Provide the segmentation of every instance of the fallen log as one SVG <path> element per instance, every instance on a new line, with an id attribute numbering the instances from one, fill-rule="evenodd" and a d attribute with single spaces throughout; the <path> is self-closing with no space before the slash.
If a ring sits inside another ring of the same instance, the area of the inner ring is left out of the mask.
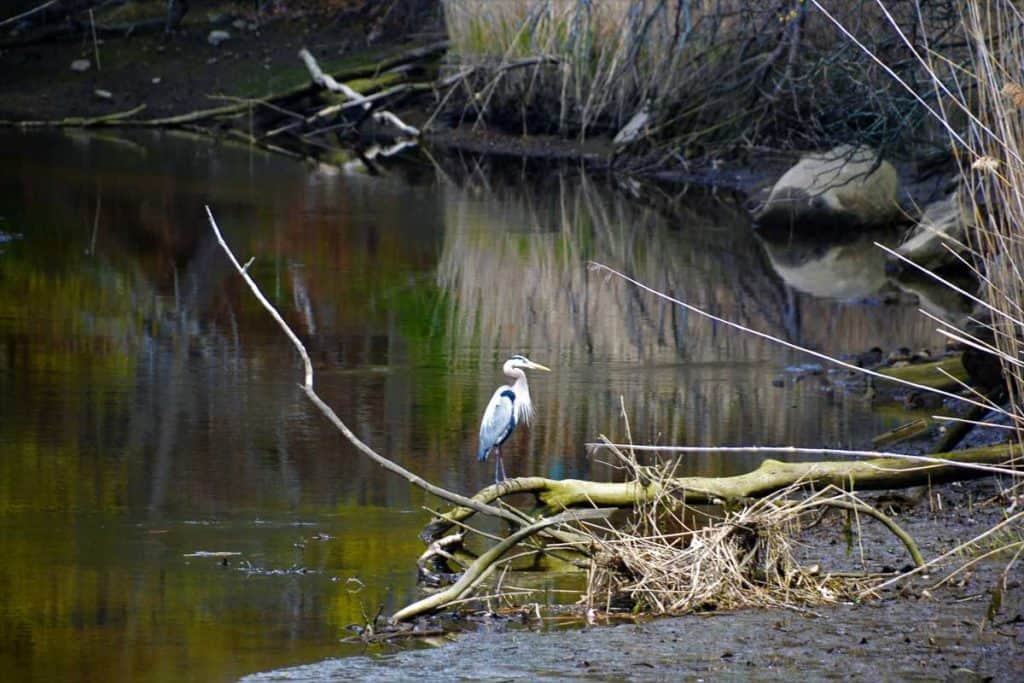
<path id="1" fill-rule="evenodd" d="M 489 505 L 507 496 L 524 493 L 533 494 L 547 511 L 557 511 L 578 506 L 631 507 L 671 492 L 688 504 L 707 504 L 728 503 L 765 496 L 795 484 L 818 488 L 831 485 L 848 490 L 882 490 L 968 479 L 992 474 L 988 469 L 968 468 L 961 464 L 976 466 L 997 465 L 1018 459 L 1022 456 L 1021 448 L 1013 443 L 945 453 L 933 454 L 931 458 L 960 463 L 948 465 L 889 457 L 844 461 L 786 462 L 766 458 L 756 469 L 741 475 L 725 477 L 676 477 L 665 480 L 654 478 L 650 481 L 602 482 L 570 479 L 557 480 L 540 477 L 520 477 L 484 488 L 472 498 L 476 502 Z M 457 506 L 432 520 L 419 535 L 428 543 L 440 537 L 454 525 L 472 516 L 473 510 Z"/>

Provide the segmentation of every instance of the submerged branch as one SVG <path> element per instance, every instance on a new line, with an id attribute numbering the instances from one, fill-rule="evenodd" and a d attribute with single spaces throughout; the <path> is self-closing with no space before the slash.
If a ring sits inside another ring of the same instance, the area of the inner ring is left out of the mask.
<path id="1" fill-rule="evenodd" d="M 34 128 L 85 127 L 104 125 L 121 125 L 128 119 L 146 109 L 146 104 L 141 104 L 131 109 L 90 118 L 86 117 L 72 117 L 56 120 L 0 120 L 0 126 L 7 126 L 23 128 Z"/>
<path id="2" fill-rule="evenodd" d="M 422 614 L 438 610 L 461 598 L 487 578 L 494 570 L 502 556 L 517 544 L 550 526 L 580 520 L 604 519 L 612 512 L 609 508 L 591 510 L 571 511 L 538 521 L 513 533 L 476 559 L 466 570 L 460 579 L 447 589 L 431 595 L 396 612 L 392 619 L 395 622 L 401 622 Z"/>
<path id="3" fill-rule="evenodd" d="M 827 354 L 807 348 L 773 335 L 753 329 L 710 313 L 698 307 L 668 295 L 653 288 L 604 264 L 591 262 L 591 269 L 617 277 L 663 300 L 681 307 L 691 312 L 713 321 L 793 350 L 799 351 L 808 355 L 855 372 L 922 390 L 967 404 L 988 409 L 992 407 L 980 401 L 937 388 L 920 384 L 895 375 L 869 369 L 833 357 Z"/>

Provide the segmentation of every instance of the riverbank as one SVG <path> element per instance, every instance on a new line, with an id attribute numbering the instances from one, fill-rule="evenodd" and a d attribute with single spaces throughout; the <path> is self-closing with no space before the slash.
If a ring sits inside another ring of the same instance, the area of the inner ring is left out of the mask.
<path id="1" fill-rule="evenodd" d="M 258 14 L 228 2 L 210 2 L 194 8 L 173 33 L 154 31 L 107 35 L 94 42 L 72 36 L 33 43 L 33 30 L 10 31 L 0 43 L 0 69 L 7 75 L 0 83 L 0 121 L 37 123 L 124 116 L 123 125 L 133 126 L 135 121 L 167 121 L 164 126 L 195 125 L 195 121 L 173 121 L 215 108 L 253 102 L 292 91 L 310 83 L 310 73 L 297 53 L 307 47 L 325 73 L 340 74 L 381 64 L 418 46 L 433 44 L 446 37 L 437 4 L 403 24 L 404 30 L 383 33 L 365 3 L 352 2 L 350 11 L 320 10 L 315 3 L 300 3 L 281 14 Z M 463 87 L 451 87 L 398 104 L 395 111 L 404 121 L 423 128 L 423 143 L 437 148 L 477 154 L 580 163 L 593 169 L 644 176 L 677 185 L 694 184 L 740 191 L 751 196 L 752 206 L 764 200 L 773 183 L 804 153 L 799 147 L 774 148 L 750 146 L 721 158 L 708 154 L 691 156 L 614 143 L 610 132 L 586 137 L 517 132 L 466 116 L 466 105 L 453 105 Z M 911 213 L 937 196 L 936 191 L 957 171 L 948 158 L 943 171 L 935 174 L 935 160 L 905 162 L 898 168 L 904 181 L 901 205 Z M 247 133 L 265 110 L 255 107 L 203 126 L 207 134 Z M 160 16 L 165 3 L 141 1 L 127 4 L 149 19 Z M 96 19 L 110 24 L 124 18 L 116 8 Z M 302 145 L 299 154 L 331 156 L 326 150 Z M 288 147 L 282 137 L 267 142 Z"/>
<path id="2" fill-rule="evenodd" d="M 310 82 L 308 72 L 297 54 L 304 46 L 318 56 L 324 69 L 331 73 L 354 64 L 371 64 L 417 44 L 441 38 L 441 28 L 428 17 L 415 29 L 382 34 L 375 26 L 373 13 L 360 2 L 340 3 L 353 6 L 351 10 L 318 8 L 318 2 L 290 3 L 296 6 L 283 13 L 254 13 L 250 6 L 219 0 L 196 4 L 172 33 L 154 30 L 100 36 L 95 45 L 87 35 L 84 40 L 75 34 L 33 42 L 43 27 L 0 33 L 0 119 L 15 121 L 42 121 L 100 117 L 145 106 L 145 118 L 173 117 L 231 102 L 233 98 L 259 98 Z M 97 21 L 120 25 L 128 19 L 160 20 L 167 5 L 165 1 L 127 3 L 133 13 L 123 17 L 116 8 L 97 16 Z"/>
<path id="3" fill-rule="evenodd" d="M 558 681 L 570 679 L 655 681 L 729 677 L 760 680 L 831 679 L 838 675 L 847 680 L 910 680 L 1015 681 L 1024 662 L 1024 595 L 1019 568 L 1008 564 L 1009 556 L 978 562 L 938 589 L 931 587 L 971 554 L 954 558 L 939 569 L 861 603 L 799 610 L 745 610 L 612 623 L 553 616 L 539 619 L 526 610 L 524 620 L 482 615 L 448 626 L 455 631 L 445 638 L 425 638 L 436 647 L 408 649 L 408 640 L 374 649 L 374 655 L 333 660 L 246 677 L 245 681 L 356 679 L 366 681 L 397 681 L 420 677 L 434 680 L 485 679 Z M 1007 500 L 1001 498 L 1002 487 L 990 479 L 900 493 L 865 496 L 866 501 L 891 514 L 917 540 L 928 557 L 944 552 L 1001 521 Z M 827 570 L 842 567 L 890 572 L 906 564 L 906 550 L 894 537 L 864 519 L 864 535 L 845 541 L 842 517 L 834 515 L 799 537 L 804 557 Z"/>

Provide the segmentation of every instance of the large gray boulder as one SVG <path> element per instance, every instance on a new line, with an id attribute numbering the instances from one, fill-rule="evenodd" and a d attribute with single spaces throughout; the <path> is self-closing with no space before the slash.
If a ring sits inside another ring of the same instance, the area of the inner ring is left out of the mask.
<path id="1" fill-rule="evenodd" d="M 956 253 L 963 253 L 967 248 L 965 243 L 968 227 L 973 225 L 973 220 L 964 206 L 958 194 L 954 192 L 946 197 L 926 206 L 917 225 L 907 238 L 896 250 L 900 254 L 916 264 L 928 269 L 934 269 L 953 262 L 957 259 L 949 249 Z"/>
<path id="2" fill-rule="evenodd" d="M 829 228 L 862 227 L 870 228 L 888 225 L 898 218 L 900 211 L 898 202 L 899 178 L 895 168 L 869 148 L 843 145 L 826 152 L 807 155 L 785 173 L 775 185 L 757 216 L 758 225 L 765 230 L 785 229 L 799 231 L 816 231 Z"/>

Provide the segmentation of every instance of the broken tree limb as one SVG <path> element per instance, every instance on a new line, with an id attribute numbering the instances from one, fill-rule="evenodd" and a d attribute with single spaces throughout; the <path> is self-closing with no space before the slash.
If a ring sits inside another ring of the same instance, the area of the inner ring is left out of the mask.
<path id="1" fill-rule="evenodd" d="M 957 386 L 957 380 L 965 383 L 968 379 L 968 374 L 962 363 L 962 355 L 957 355 L 937 361 L 882 369 L 878 372 L 887 378 L 892 378 L 928 388 L 951 389 Z"/>
<path id="2" fill-rule="evenodd" d="M 331 76 L 322 71 L 313 55 L 305 47 L 299 51 L 299 56 L 305 64 L 313 82 L 330 91 L 342 94 L 351 104 L 368 112 L 374 107 L 374 103 L 361 93 L 343 83 L 339 82 Z M 420 132 L 416 127 L 407 124 L 390 111 L 380 111 L 373 114 L 373 119 L 379 123 L 386 123 L 395 127 L 403 134 L 418 138 Z M 317 113 L 314 118 L 324 118 L 329 110 L 333 113 L 333 107 L 338 107 L 342 105 L 334 105 Z"/>
<path id="3" fill-rule="evenodd" d="M 1005 444 L 933 455 L 927 458 L 882 457 L 856 461 L 784 462 L 766 458 L 757 469 L 740 475 L 725 477 L 677 477 L 661 481 L 600 482 L 568 479 L 556 480 L 539 477 L 516 478 L 482 489 L 472 500 L 488 505 L 505 496 L 517 493 L 533 493 L 548 510 L 559 510 L 578 506 L 631 507 L 640 502 L 652 500 L 668 492 L 675 492 L 689 504 L 732 502 L 743 499 L 761 497 L 795 484 L 822 487 L 830 484 L 842 489 L 879 490 L 965 479 L 996 473 L 1015 474 L 1012 470 L 993 466 L 1022 457 L 1020 445 Z M 463 521 L 473 515 L 472 509 L 456 508 L 431 521 L 420 534 L 428 542 L 444 534 L 457 521 Z"/>
<path id="4" fill-rule="evenodd" d="M 344 84 L 339 82 L 330 75 L 323 72 L 316 60 L 307 48 L 302 48 L 299 53 L 299 57 L 304 62 L 313 82 L 322 87 L 333 92 L 338 92 L 344 95 L 348 100 L 359 103 L 366 99 L 364 96 Z"/>
<path id="5" fill-rule="evenodd" d="M 319 110 L 302 121 L 294 121 L 272 130 L 267 133 L 266 137 L 271 137 L 287 132 L 292 132 L 300 127 L 317 125 L 339 114 L 350 111 L 355 108 L 366 110 L 366 105 L 379 106 L 385 99 L 392 105 L 406 96 L 435 90 L 433 83 L 401 83 L 392 87 L 365 95 L 365 100 L 332 104 Z M 346 127 L 356 127 L 366 116 L 361 119 L 354 119 L 328 125 L 303 133 L 307 136 L 315 136 Z M 350 82 L 349 86 L 358 91 L 357 83 Z M 388 112 L 380 112 L 381 116 Z M 368 91 L 359 91 L 364 94 Z"/>
<path id="6" fill-rule="evenodd" d="M 405 92 L 410 88 L 410 84 L 397 83 L 389 88 L 381 89 L 377 86 L 383 85 L 383 81 L 375 81 L 364 79 L 349 82 L 348 87 L 361 95 L 361 99 L 340 102 L 336 102 L 320 109 L 313 114 L 307 117 L 307 123 L 312 124 L 319 120 L 326 119 L 339 113 L 357 108 L 368 109 L 374 107 L 381 100 Z M 415 84 L 424 89 L 432 89 L 432 84 Z"/>
<path id="7" fill-rule="evenodd" d="M 401 622 L 422 614 L 438 610 L 461 598 L 487 578 L 497 565 L 502 556 L 517 544 L 550 526 L 581 520 L 603 519 L 611 514 L 612 509 L 593 509 L 589 510 L 568 511 L 549 518 L 542 519 L 528 526 L 518 529 L 472 562 L 458 581 L 446 589 L 431 595 L 396 612 L 392 618 L 392 622 Z"/>

